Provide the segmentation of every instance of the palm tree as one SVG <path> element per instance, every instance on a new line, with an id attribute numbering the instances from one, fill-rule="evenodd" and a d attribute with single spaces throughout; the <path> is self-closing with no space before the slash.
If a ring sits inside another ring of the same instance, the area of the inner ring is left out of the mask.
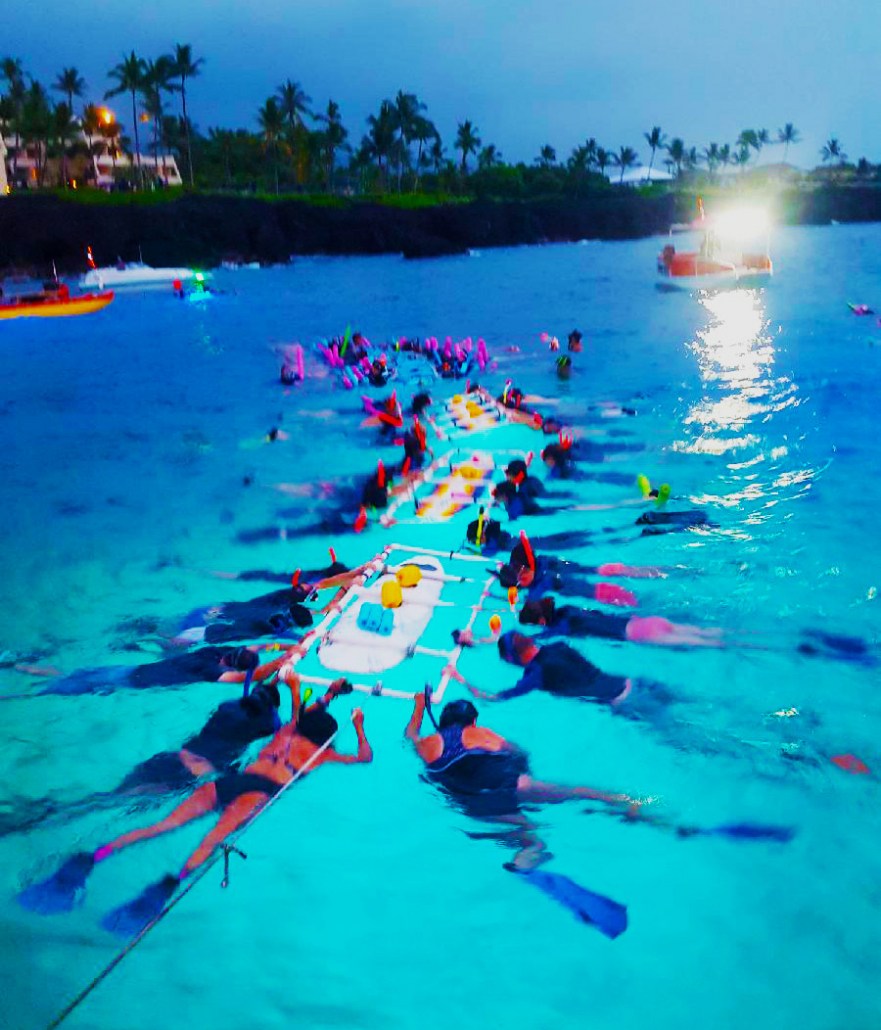
<path id="1" fill-rule="evenodd" d="M 311 98 L 303 90 L 298 82 L 288 79 L 277 88 L 276 96 L 283 118 L 287 123 L 289 141 L 295 157 L 295 164 L 300 168 L 304 148 L 306 147 L 304 116 L 309 114 L 308 106 L 311 102 Z"/>
<path id="2" fill-rule="evenodd" d="M 740 168 L 741 172 L 744 171 L 750 159 L 749 146 L 740 143 L 735 153 L 731 159 L 731 163 Z"/>
<path id="3" fill-rule="evenodd" d="M 457 125 L 457 134 L 454 148 L 462 152 L 461 169 L 462 175 L 467 174 L 467 156 L 478 152 L 482 142 L 477 134 L 477 128 L 467 119 Z"/>
<path id="4" fill-rule="evenodd" d="M 644 137 L 651 150 L 651 154 L 647 177 L 650 181 L 656 150 L 665 148 L 667 140 L 665 135 L 658 126 L 654 126 L 650 132 L 644 133 Z"/>
<path id="5" fill-rule="evenodd" d="M 554 147 L 549 144 L 543 145 L 536 160 L 539 167 L 547 169 L 556 164 L 556 152 Z"/>
<path id="6" fill-rule="evenodd" d="M 605 168 L 613 162 L 614 155 L 602 147 L 597 147 L 595 157 L 595 161 L 601 175 L 605 176 Z"/>
<path id="7" fill-rule="evenodd" d="M 11 90 L 15 85 L 24 83 L 24 74 L 21 59 L 17 58 L 7 57 L 0 60 L 0 77 L 5 78 Z"/>
<path id="8" fill-rule="evenodd" d="M 623 175 L 627 169 L 634 166 L 638 161 L 638 156 L 634 149 L 627 146 L 621 146 L 617 155 L 613 156 L 612 163 L 621 169 L 619 180 L 619 184 L 623 184 Z"/>
<path id="9" fill-rule="evenodd" d="M 132 51 L 128 57 L 124 57 L 123 61 L 108 72 L 108 78 L 116 81 L 117 85 L 112 89 L 105 93 L 105 99 L 127 92 L 131 93 L 132 107 L 132 122 L 133 126 L 137 169 L 136 178 L 142 184 L 140 152 L 136 98 L 138 93 L 143 89 L 145 80 L 146 62 Z"/>
<path id="10" fill-rule="evenodd" d="M 498 166 L 502 163 L 502 155 L 498 150 L 495 144 L 489 144 L 483 147 L 478 156 L 478 169 L 484 170 Z"/>
<path id="11" fill-rule="evenodd" d="M 279 192 L 278 157 L 279 140 L 285 128 L 285 113 L 279 105 L 275 97 L 269 97 L 258 113 L 258 121 L 264 141 L 264 147 L 272 149 L 276 196 Z"/>
<path id="12" fill-rule="evenodd" d="M 435 135 L 430 151 L 430 158 L 436 175 L 439 175 L 445 163 L 446 159 L 444 148 L 440 135 Z"/>
<path id="13" fill-rule="evenodd" d="M 38 82 L 32 80 L 30 87 L 26 89 L 21 106 L 12 124 L 17 138 L 26 144 L 33 144 L 37 154 L 36 170 L 38 185 L 43 185 L 49 148 L 53 133 L 53 113 L 44 89 Z"/>
<path id="14" fill-rule="evenodd" d="M 191 188 L 194 184 L 194 176 L 192 158 L 190 127 L 187 110 L 186 86 L 187 80 L 196 77 L 199 73 L 199 68 L 205 63 L 203 58 L 193 59 L 191 44 L 176 44 L 172 58 L 173 62 L 173 69 L 172 74 L 180 79 L 179 91 L 181 95 L 183 124 L 184 128 L 187 157 L 188 176 Z"/>
<path id="15" fill-rule="evenodd" d="M 173 58 L 169 55 L 161 55 L 155 60 L 147 60 L 145 67 L 145 73 L 141 91 L 144 98 L 144 111 L 153 119 L 153 137 L 154 169 L 158 169 L 161 138 L 161 126 L 164 115 L 163 92 L 173 92 L 177 87 L 171 82 L 175 72 Z M 162 178 L 165 171 L 163 159 Z"/>
<path id="16" fill-rule="evenodd" d="M 209 128 L 208 135 L 211 143 L 215 145 L 221 157 L 223 163 L 225 176 L 225 184 L 228 188 L 232 183 L 231 165 L 234 147 L 235 133 L 231 130 L 216 128 Z"/>
<path id="17" fill-rule="evenodd" d="M 792 123 L 786 123 L 783 128 L 778 130 L 777 138 L 777 142 L 784 145 L 784 153 L 783 160 L 785 164 L 787 159 L 789 146 L 800 141 L 800 136 L 798 131 Z"/>
<path id="18" fill-rule="evenodd" d="M 68 151 L 70 144 L 76 140 L 80 127 L 79 123 L 73 118 L 72 112 L 66 103 L 61 102 L 53 109 L 50 129 L 52 146 L 61 157 L 61 175 L 63 187 L 68 188 L 67 165 Z"/>
<path id="19" fill-rule="evenodd" d="M 760 133 L 752 129 L 743 129 L 735 142 L 739 154 L 746 153 L 746 161 L 739 160 L 735 163 L 739 163 L 743 168 L 749 160 L 749 151 L 754 149 L 757 157 L 762 147 L 762 143 L 760 137 Z"/>
<path id="20" fill-rule="evenodd" d="M 822 159 L 824 163 L 836 161 L 841 165 L 845 162 L 847 155 L 842 151 L 840 141 L 836 138 L 830 138 L 823 147 L 821 151 Z"/>
<path id="21" fill-rule="evenodd" d="M 62 70 L 51 88 L 67 96 L 67 105 L 70 111 L 73 112 L 73 96 L 82 97 L 86 82 L 75 67 L 70 67 Z"/>
<path id="22" fill-rule="evenodd" d="M 399 90 L 395 98 L 394 107 L 398 125 L 398 152 L 399 156 L 398 171 L 398 191 L 401 192 L 401 187 L 404 159 L 409 165 L 409 144 L 415 138 L 414 133 L 416 120 L 426 108 L 425 104 L 418 100 L 417 95 Z"/>
<path id="23" fill-rule="evenodd" d="M 709 146 L 704 150 L 703 157 L 706 163 L 711 176 L 713 176 L 721 160 L 720 153 L 720 148 L 717 143 L 711 142 Z"/>
<path id="24" fill-rule="evenodd" d="M 392 103 L 385 99 L 381 104 L 378 115 L 370 115 L 367 120 L 369 128 L 369 132 L 362 145 L 369 156 L 376 159 L 379 168 L 380 186 L 381 191 L 385 191 L 386 179 L 386 169 L 385 162 L 393 150 L 396 141 L 397 125 L 397 117 Z"/>
<path id="25" fill-rule="evenodd" d="M 418 190 L 420 170 L 427 164 L 424 153 L 425 144 L 438 137 L 437 129 L 431 121 L 421 115 L 417 115 L 412 125 L 412 139 L 418 143 L 416 166 L 416 175 L 413 188 L 414 193 Z"/>
<path id="26" fill-rule="evenodd" d="M 311 98 L 305 93 L 297 82 L 288 79 L 277 88 L 276 96 L 283 118 L 287 120 L 288 126 L 292 134 L 299 127 L 303 127 L 303 116 L 309 113 L 308 106 L 311 102 Z"/>
<path id="27" fill-rule="evenodd" d="M 327 188 L 331 193 L 333 190 L 333 178 L 336 160 L 336 152 L 345 145 L 348 132 L 342 124 L 339 105 L 334 100 L 329 100 L 325 113 L 317 116 L 317 120 L 323 122 L 325 127 L 321 135 L 321 146 L 323 153 Z"/>
<path id="28" fill-rule="evenodd" d="M 719 149 L 718 159 L 720 164 L 724 167 L 726 167 L 731 163 L 732 157 L 730 144 L 727 143 L 722 145 Z"/>
<path id="29" fill-rule="evenodd" d="M 677 179 L 681 175 L 682 165 L 685 160 L 686 154 L 686 148 L 684 142 L 681 138 L 675 137 L 666 148 L 668 154 L 675 167 Z"/>

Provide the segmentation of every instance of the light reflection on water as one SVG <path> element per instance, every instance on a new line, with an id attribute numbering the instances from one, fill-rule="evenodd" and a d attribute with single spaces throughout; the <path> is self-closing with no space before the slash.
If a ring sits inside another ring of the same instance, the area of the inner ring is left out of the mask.
<path id="1" fill-rule="evenodd" d="M 712 504 L 731 509 L 745 506 L 744 523 L 752 525 L 768 520 L 781 497 L 807 492 L 821 467 L 793 465 L 793 459 L 798 460 L 798 441 L 789 440 L 783 426 L 771 431 L 776 416 L 802 403 L 798 384 L 785 375 L 775 374 L 776 353 L 764 290 L 733 290 L 702 294 L 698 299 L 710 318 L 706 326 L 697 330 L 688 347 L 696 360 L 704 390 L 701 398 L 691 406 L 683 420 L 687 435 L 673 444 L 675 450 L 689 454 L 731 455 L 724 490 L 710 490 L 692 498 L 697 504 Z"/>

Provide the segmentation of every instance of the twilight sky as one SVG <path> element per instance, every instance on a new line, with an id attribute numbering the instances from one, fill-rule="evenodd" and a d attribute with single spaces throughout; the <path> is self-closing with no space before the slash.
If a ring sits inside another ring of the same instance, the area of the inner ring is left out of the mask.
<path id="1" fill-rule="evenodd" d="M 450 148 L 458 119 L 471 118 L 484 144 L 495 143 L 507 161 L 532 160 L 545 142 L 554 146 L 561 161 L 589 135 L 610 150 L 629 144 L 647 161 L 643 133 L 655 125 L 693 145 L 733 142 L 741 128 L 768 128 L 773 138 L 784 122 L 794 122 L 803 140 L 789 152 L 791 162 L 807 167 L 820 163 L 819 150 L 826 139 L 836 135 L 848 157 L 881 161 L 881 132 L 877 115 L 881 13 L 877 0 L 840 0 L 822 5 L 803 0 L 657 0 L 439 0 L 436 4 L 414 0 L 280 0 L 151 0 L 145 4 L 120 0 L 43 0 L 4 5 L 0 56 L 20 56 L 28 73 L 48 84 L 63 66 L 76 66 L 87 80 L 87 99 L 100 100 L 107 86 L 106 71 L 131 50 L 151 58 L 179 43 L 189 43 L 207 62 L 188 94 L 191 117 L 202 131 L 213 125 L 254 128 L 256 110 L 286 77 L 298 81 L 320 110 L 330 97 L 339 102 L 351 142 L 361 141 L 365 117 L 400 89 L 417 93 Z M 783 148 L 773 147 L 762 160 L 780 160 Z M 126 124 L 126 107 L 121 98 L 113 106 Z"/>

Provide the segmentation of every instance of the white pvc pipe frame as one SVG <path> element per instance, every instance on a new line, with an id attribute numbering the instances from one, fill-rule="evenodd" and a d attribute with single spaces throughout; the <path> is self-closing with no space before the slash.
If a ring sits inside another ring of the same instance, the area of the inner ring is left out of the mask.
<path id="1" fill-rule="evenodd" d="M 487 559 L 482 556 L 440 551 L 397 544 L 389 544 L 368 563 L 364 571 L 349 588 L 341 600 L 329 611 L 318 625 L 309 631 L 300 643 L 301 650 L 285 664 L 290 667 L 294 666 L 307 655 L 315 643 L 326 636 L 332 625 L 355 600 L 364 594 L 363 588 L 368 579 L 386 569 L 386 560 L 393 551 L 416 555 L 425 555 L 468 562 L 485 564 Z M 457 645 L 450 651 L 425 648 L 415 645 L 411 653 L 446 658 L 447 663 L 431 696 L 432 703 L 440 703 L 452 677 L 448 671 L 448 667 L 454 668 L 463 650 L 462 645 Z M 383 687 L 380 679 L 375 684 L 353 683 L 353 690 L 372 696 L 392 697 L 405 700 L 413 700 L 421 691 L 408 692 Z M 473 606 L 466 630 L 471 630 L 497 577 L 491 574 L 485 581 L 477 604 Z M 327 686 L 334 681 L 327 677 L 300 675 L 301 683 L 323 686 Z M 446 581 L 465 582 L 474 582 L 460 577 L 445 576 Z"/>

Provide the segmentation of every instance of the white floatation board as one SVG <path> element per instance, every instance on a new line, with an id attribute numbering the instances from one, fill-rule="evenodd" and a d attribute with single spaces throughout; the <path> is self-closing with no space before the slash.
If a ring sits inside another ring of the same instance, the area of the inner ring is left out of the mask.
<path id="1" fill-rule="evenodd" d="M 392 614 L 393 628 L 390 635 L 382 635 L 362 629 L 357 623 L 363 604 L 377 604 L 384 582 L 396 579 L 394 572 L 381 576 L 370 588 L 366 596 L 360 596 L 347 608 L 321 643 L 318 653 L 319 660 L 326 668 L 342 672 L 365 673 L 380 673 L 396 666 L 407 657 L 409 649 L 416 645 L 432 617 L 443 586 L 444 568 L 435 556 L 417 555 L 401 564 L 417 564 L 423 575 L 416 587 L 402 588 L 403 601 L 401 607 L 386 610 Z"/>

